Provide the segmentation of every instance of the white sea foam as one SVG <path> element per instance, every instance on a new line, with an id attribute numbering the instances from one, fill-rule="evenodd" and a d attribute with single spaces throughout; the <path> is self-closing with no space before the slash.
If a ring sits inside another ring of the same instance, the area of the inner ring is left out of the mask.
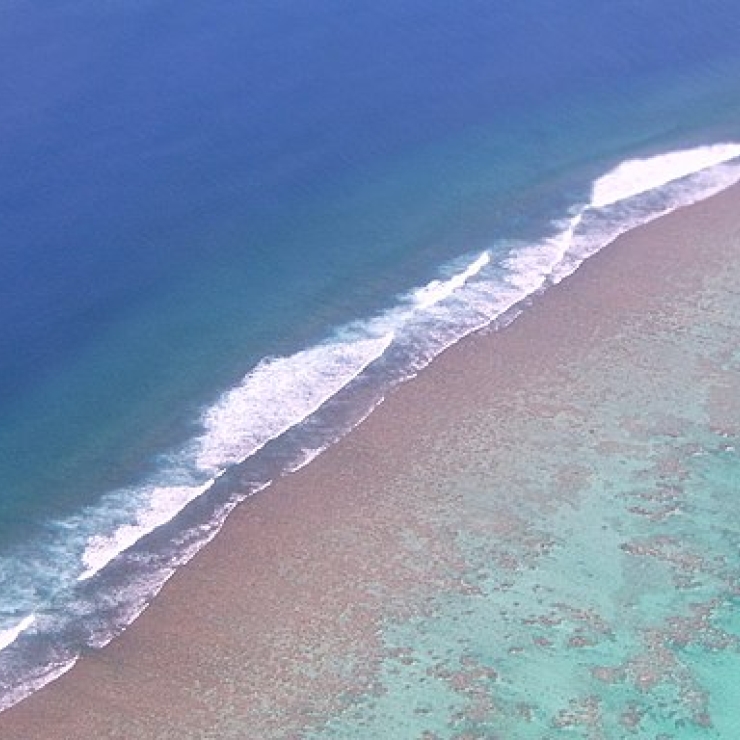
<path id="1" fill-rule="evenodd" d="M 202 494 L 215 482 L 215 478 L 199 486 L 153 486 L 143 492 L 138 492 L 137 498 L 143 499 L 143 505 L 135 513 L 133 522 L 120 525 L 111 534 L 93 534 L 88 540 L 82 556 L 84 570 L 78 577 L 78 582 L 91 578 L 115 558 L 151 532 L 168 522 L 188 504 Z"/>
<path id="2" fill-rule="evenodd" d="M 732 161 L 740 156 L 740 144 L 726 143 L 624 162 L 594 181 L 589 201 L 574 205 L 566 218 L 553 224 L 552 234 L 535 243 L 509 244 L 508 253 L 496 264 L 491 256 L 501 248 L 489 250 L 472 259 L 447 279 L 434 281 L 412 292 L 394 307 L 363 324 L 372 332 L 392 331 L 397 335 L 396 346 L 412 348 L 405 353 L 411 376 L 442 351 L 465 335 L 483 327 L 509 312 L 528 297 L 572 274 L 585 259 L 599 251 L 621 234 L 671 211 L 707 198 L 740 180 L 740 163 Z"/>
<path id="3" fill-rule="evenodd" d="M 515 249 L 504 264 L 509 271 L 506 281 L 529 295 L 550 283 L 556 283 L 574 272 L 583 262 L 622 234 L 677 209 L 703 200 L 740 181 L 740 163 L 732 161 L 740 158 L 740 144 L 726 143 L 624 162 L 593 182 L 591 201 L 573 209 L 571 216 L 556 226 L 556 233 L 540 242 Z"/>
<path id="4" fill-rule="evenodd" d="M 428 308 L 437 304 L 449 297 L 457 290 L 461 288 L 472 278 L 478 274 L 490 261 L 490 255 L 487 251 L 482 254 L 463 270 L 446 280 L 434 280 L 413 292 L 413 298 L 418 308 L 423 309 Z"/>
<path id="5" fill-rule="evenodd" d="M 631 159 L 623 162 L 612 170 L 596 180 L 593 185 L 590 206 L 594 208 L 601 208 L 657 188 L 668 183 L 728 161 L 740 157 L 740 143 L 722 143 L 676 151 L 641 159 Z"/>
<path id="6" fill-rule="evenodd" d="M 32 694 L 39 689 L 60 677 L 74 667 L 78 659 L 78 656 L 62 662 L 54 663 L 38 670 L 28 677 L 23 683 L 16 686 L 0 695 L 0 712 L 5 710 L 13 706 Z"/>
<path id="7" fill-rule="evenodd" d="M 16 641 L 20 635 L 30 628 L 35 623 L 36 619 L 35 615 L 31 614 L 23 618 L 22 620 L 12 627 L 2 631 L 0 631 L 0 651 L 1 651 L 8 647 Z"/>
<path id="8" fill-rule="evenodd" d="M 196 463 L 200 470 L 215 471 L 242 461 L 264 446 L 268 442 L 304 420 L 360 374 L 373 362 L 382 356 L 393 341 L 393 333 L 389 332 L 379 336 L 348 342 L 339 341 L 320 345 L 283 358 L 266 359 L 249 373 L 240 384 L 226 393 L 205 413 L 203 421 L 205 432 L 197 441 Z"/>
<path id="9" fill-rule="evenodd" d="M 170 521 L 191 502 L 208 490 L 227 468 L 248 458 L 269 442 L 303 421 L 366 369 L 368 365 L 382 356 L 393 340 L 393 333 L 388 333 L 381 336 L 349 342 L 338 342 L 323 344 L 287 357 L 264 360 L 235 387 L 225 393 L 204 413 L 202 421 L 204 431 L 187 450 L 172 458 L 169 470 L 164 470 L 160 477 L 165 480 L 192 479 L 189 485 L 150 484 L 128 492 L 119 491 L 109 497 L 109 506 L 114 509 L 124 506 L 129 512 L 129 520 L 107 532 L 94 532 L 89 536 L 81 556 L 83 568 L 77 581 L 86 581 L 148 534 Z"/>

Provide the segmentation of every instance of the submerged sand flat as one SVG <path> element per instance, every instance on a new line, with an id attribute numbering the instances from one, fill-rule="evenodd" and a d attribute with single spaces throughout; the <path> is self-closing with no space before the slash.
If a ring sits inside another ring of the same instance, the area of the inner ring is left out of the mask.
<path id="1" fill-rule="evenodd" d="M 64 677 L 0 716 L 0 737 L 13 739 L 266 738 L 732 738 L 740 736 L 740 620 L 738 616 L 740 436 L 740 188 L 701 202 L 627 234 L 541 297 L 507 328 L 470 338 L 448 351 L 412 381 L 400 387 L 353 433 L 301 471 L 285 478 L 236 510 L 219 536 L 173 579 L 145 614 L 111 646 L 86 656 Z"/>

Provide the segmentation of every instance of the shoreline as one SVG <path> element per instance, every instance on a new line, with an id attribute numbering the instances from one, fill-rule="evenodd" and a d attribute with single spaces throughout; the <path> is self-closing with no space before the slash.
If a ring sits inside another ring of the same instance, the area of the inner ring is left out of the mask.
<path id="1" fill-rule="evenodd" d="M 731 235 L 739 231 L 740 185 L 626 233 L 581 266 L 575 274 L 533 299 L 527 309 L 508 327 L 467 337 L 440 355 L 414 379 L 401 385 L 355 430 L 300 471 L 283 478 L 233 511 L 217 537 L 172 578 L 145 612 L 111 645 L 83 657 L 72 670 L 0 716 L 0 735 L 12 738 L 79 738 L 246 737 L 293 737 L 335 715 L 359 696 L 377 691 L 383 624 L 426 614 L 439 594 L 466 595 L 474 586 L 467 577 L 466 559 L 450 527 L 451 518 L 475 529 L 474 512 L 452 512 L 442 465 L 451 464 L 446 452 L 462 432 L 504 420 L 523 407 L 541 421 L 557 417 L 561 407 L 548 407 L 548 386 L 566 385 L 573 368 L 590 360 L 637 326 L 643 333 L 668 311 L 679 317 L 682 302 L 700 293 L 708 276 L 721 274 L 732 251 Z M 526 532 L 514 516 L 486 534 L 514 540 Z M 477 472 L 474 454 L 447 471 L 452 478 Z M 498 429 L 495 436 L 502 449 L 519 446 L 515 430 Z"/>

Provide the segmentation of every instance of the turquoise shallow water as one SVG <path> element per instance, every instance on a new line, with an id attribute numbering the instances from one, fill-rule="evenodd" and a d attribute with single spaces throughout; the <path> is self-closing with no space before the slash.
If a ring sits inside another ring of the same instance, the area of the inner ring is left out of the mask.
<path id="1" fill-rule="evenodd" d="M 738 505 L 740 457 L 737 409 L 740 315 L 736 267 L 716 272 L 715 265 L 700 291 L 650 306 L 651 317 L 625 314 L 622 329 L 604 332 L 554 371 L 555 386 L 534 383 L 502 410 L 472 412 L 441 439 L 429 460 L 398 485 L 439 491 L 450 505 L 437 510 L 461 555 L 460 590 L 435 597 L 417 617 L 387 622 L 382 632 L 382 658 L 377 682 L 368 696 L 348 698 L 346 709 L 310 738 L 488 739 L 643 738 L 658 740 L 732 739 L 740 735 L 740 563 Z"/>

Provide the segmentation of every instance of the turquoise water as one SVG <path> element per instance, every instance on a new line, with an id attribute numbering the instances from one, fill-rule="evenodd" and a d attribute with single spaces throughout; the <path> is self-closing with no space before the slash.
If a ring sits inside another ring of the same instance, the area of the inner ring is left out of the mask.
<path id="1" fill-rule="evenodd" d="M 235 501 L 319 451 L 358 421 L 389 387 L 412 374 L 445 347 L 573 267 L 620 230 L 722 187 L 734 178 L 735 142 L 740 141 L 738 10 L 731 2 L 626 5 L 589 7 L 541 1 L 505 9 L 488 2 L 374 3 L 366 9 L 333 2 L 177 4 L 171 2 L 14 4 L 1 10 L 0 206 L 5 242 L 0 260 L 0 552 L 0 687 L 6 704 L 89 646 L 102 644 L 138 614 L 169 573 L 212 536 Z M 616 203 L 593 202 L 593 183 L 631 157 L 642 157 L 655 179 L 651 193 L 631 191 L 623 177 L 609 180 Z M 700 156 L 671 181 L 660 153 L 689 150 Z M 725 143 L 719 160 L 702 147 Z M 566 244 L 571 225 L 579 238 Z"/>
<path id="2" fill-rule="evenodd" d="M 737 495 L 740 467 L 736 410 L 740 356 L 736 348 L 740 317 L 736 268 L 712 268 L 702 289 L 648 308 L 652 317 L 639 316 L 617 331 L 607 331 L 557 371 L 557 386 L 533 383 L 529 393 L 504 412 L 466 413 L 465 421 L 445 436 L 422 467 L 399 485 L 437 491 L 451 503 L 441 514 L 462 557 L 459 592 L 437 595 L 423 614 L 411 619 L 388 621 L 383 630 L 381 671 L 372 695 L 348 699 L 346 710 L 310 738 L 652 738 L 656 739 L 735 738 L 740 730 L 740 623 L 738 619 L 739 536 Z"/>

